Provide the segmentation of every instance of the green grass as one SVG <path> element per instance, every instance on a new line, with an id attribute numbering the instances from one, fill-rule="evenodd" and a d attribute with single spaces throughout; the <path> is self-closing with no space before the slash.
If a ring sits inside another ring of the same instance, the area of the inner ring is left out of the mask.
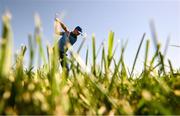
<path id="1" fill-rule="evenodd" d="M 61 70 L 58 59 L 58 50 L 56 42 L 54 46 L 48 45 L 47 48 L 47 61 L 45 57 L 45 53 L 42 48 L 40 28 L 40 23 L 39 19 L 35 19 L 35 36 L 29 35 L 29 43 L 28 47 L 22 45 L 20 51 L 15 58 L 15 64 L 12 64 L 12 33 L 9 15 L 6 13 L 3 17 L 3 24 L 1 41 L 0 46 L 0 114 L 62 114 L 60 115 L 69 114 L 107 115 L 116 114 L 180 114 L 180 71 L 173 67 L 170 60 L 168 60 L 168 67 L 165 67 L 164 60 L 165 55 L 161 53 L 160 44 L 156 41 L 158 40 L 155 32 L 154 26 L 152 26 L 152 33 L 154 36 L 154 42 L 156 51 L 152 57 L 152 58 L 148 55 L 150 47 L 150 40 L 146 40 L 146 47 L 142 48 L 143 41 L 145 38 L 145 34 L 143 35 L 133 62 L 133 67 L 129 72 L 124 61 L 124 54 L 126 49 L 127 43 L 123 43 L 119 51 L 116 46 L 114 49 L 114 32 L 110 31 L 108 39 L 108 47 L 107 51 L 103 44 L 102 44 L 96 52 L 95 36 L 92 37 L 92 53 L 90 53 L 88 47 L 86 51 L 86 59 L 84 62 L 79 55 L 81 49 L 86 40 L 83 40 L 77 52 L 70 50 L 72 57 L 65 60 L 71 64 L 70 70 L 70 74 L 67 74 L 65 67 Z M 144 68 L 138 75 L 134 75 L 134 69 L 137 64 L 136 62 L 141 49 L 145 49 Z M 33 69 L 34 65 L 36 48 L 38 48 L 39 59 L 37 60 L 43 61 L 43 65 L 38 67 L 37 69 Z M 23 62 L 25 54 L 29 50 L 29 67 L 26 69 Z M 100 52 L 102 52 L 100 64 L 97 64 L 97 57 Z M 115 60 L 114 56 L 115 52 L 119 54 L 118 60 Z M 92 59 L 92 65 L 88 68 L 89 60 Z M 92 54 L 92 58 L 89 58 L 90 54 Z M 154 64 L 157 59 L 158 64 Z M 169 67 L 169 71 L 165 69 Z"/>

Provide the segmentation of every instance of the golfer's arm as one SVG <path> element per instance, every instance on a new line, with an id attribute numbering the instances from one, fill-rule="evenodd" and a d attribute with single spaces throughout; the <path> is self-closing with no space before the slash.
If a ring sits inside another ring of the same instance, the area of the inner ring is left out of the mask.
<path id="1" fill-rule="evenodd" d="M 59 35 L 63 35 L 63 32 L 59 31 L 60 30 L 55 29 L 55 34 Z"/>
<path id="2" fill-rule="evenodd" d="M 68 30 L 66 26 L 61 22 L 59 22 L 62 28 L 65 32 L 68 32 Z"/>
<path id="3" fill-rule="evenodd" d="M 69 32 L 67 28 L 64 23 L 63 23 L 57 18 L 54 19 L 60 24 L 60 25 L 65 32 Z M 56 34 L 61 35 L 62 35 L 62 32 L 59 32 Z"/>

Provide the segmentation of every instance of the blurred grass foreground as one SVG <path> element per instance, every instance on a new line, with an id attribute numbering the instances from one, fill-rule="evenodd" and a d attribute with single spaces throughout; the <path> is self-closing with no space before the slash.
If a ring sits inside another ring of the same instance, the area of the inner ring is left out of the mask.
<path id="1" fill-rule="evenodd" d="M 156 43 L 156 51 L 151 59 L 148 55 L 150 40 L 146 41 L 144 64 L 144 68 L 139 75 L 134 75 L 134 69 L 145 35 L 143 35 L 133 62 L 133 66 L 132 70 L 128 71 L 126 65 L 124 62 L 124 55 L 126 44 L 122 46 L 119 56 L 119 60 L 114 60 L 114 55 L 117 50 L 114 47 L 114 33 L 110 31 L 108 39 L 108 46 L 107 51 L 103 44 L 101 50 L 96 51 L 95 38 L 93 35 L 92 40 L 92 64 L 90 68 L 86 65 L 90 64 L 88 59 L 89 53 L 87 48 L 86 59 L 84 62 L 78 54 L 84 42 L 84 39 L 77 52 L 70 50 L 72 57 L 66 60 L 71 64 L 69 76 L 66 72 L 66 69 L 60 68 L 57 51 L 57 44 L 54 48 L 48 44 L 47 51 L 44 53 L 41 41 L 40 21 L 36 16 L 35 21 L 35 31 L 34 36 L 29 35 L 29 43 L 28 47 L 22 45 L 20 51 L 15 56 L 15 63 L 12 63 L 12 46 L 13 42 L 11 26 L 10 24 L 11 16 L 7 11 L 2 17 L 2 35 L 0 41 L 0 114 L 50 114 L 61 115 L 72 114 L 101 115 L 132 114 L 180 114 L 180 71 L 173 68 L 169 59 L 168 71 L 165 69 L 164 58 L 165 57 L 161 52 L 159 43 Z M 39 55 L 38 58 L 43 61 L 43 66 L 39 66 L 35 71 L 33 68 L 33 62 L 35 59 L 35 48 L 38 48 Z M 23 63 L 24 56 L 27 50 L 29 50 L 29 67 L 26 69 Z M 100 64 L 97 64 L 97 56 L 100 51 L 102 53 Z M 156 40 L 156 33 L 152 27 L 152 33 L 154 36 L 154 40 Z M 46 53 L 48 60 L 46 61 L 45 53 Z"/>

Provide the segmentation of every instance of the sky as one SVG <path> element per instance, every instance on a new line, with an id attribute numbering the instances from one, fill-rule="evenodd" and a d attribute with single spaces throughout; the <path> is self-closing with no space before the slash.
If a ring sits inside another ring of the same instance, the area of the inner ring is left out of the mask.
<path id="1" fill-rule="evenodd" d="M 65 23 L 69 30 L 73 30 L 77 25 L 81 26 L 84 32 L 88 34 L 87 39 L 80 54 L 80 56 L 85 60 L 85 53 L 88 46 L 90 55 L 89 59 L 92 63 L 91 51 L 92 41 L 91 43 L 92 34 L 94 34 L 96 38 L 96 43 L 97 49 L 105 39 L 107 41 L 109 31 L 113 31 L 115 33 L 114 44 L 116 45 L 120 39 L 120 44 L 128 39 L 128 44 L 125 53 L 125 62 L 130 69 L 131 69 L 140 41 L 144 33 L 146 33 L 145 40 L 150 39 L 150 55 L 149 60 L 154 50 L 153 42 L 151 39 L 152 37 L 149 24 L 151 19 L 154 21 L 159 41 L 162 45 L 162 50 L 163 52 L 166 40 L 170 35 L 170 45 L 180 45 L 180 0 L 0 0 L 0 15 L 2 15 L 5 9 L 9 9 L 12 14 L 12 23 L 11 21 L 14 37 L 14 51 L 20 49 L 21 44 L 28 45 L 28 34 L 34 34 L 34 14 L 38 13 L 40 17 L 42 22 L 43 32 L 43 38 L 42 38 L 44 49 L 48 43 L 53 44 L 53 38 L 54 30 L 53 26 L 55 13 L 64 14 L 63 21 Z M 174 67 L 179 68 L 180 66 L 180 52 L 180 48 L 169 46 L 167 54 L 167 58 L 171 59 L 172 63 Z M 138 60 L 137 66 L 135 67 L 136 71 L 142 68 L 143 63 L 144 59 L 145 41 L 144 42 Z M 76 51 L 82 40 L 82 37 L 79 37 L 77 41 L 73 47 Z M 120 45 L 116 52 L 115 56 L 118 60 L 120 53 Z M 28 53 L 26 53 L 25 63 L 27 64 L 28 60 Z M 102 57 L 99 53 L 98 60 Z M 0 27 L 2 27 L 2 21 L 1 19 Z M 2 28 L 0 28 L 0 32 L 2 32 Z"/>

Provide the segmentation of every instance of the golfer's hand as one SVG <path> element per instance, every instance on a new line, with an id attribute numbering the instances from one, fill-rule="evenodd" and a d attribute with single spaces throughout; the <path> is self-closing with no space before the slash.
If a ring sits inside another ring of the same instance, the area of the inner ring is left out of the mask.
<path id="1" fill-rule="evenodd" d="M 69 37 L 70 36 L 70 32 L 68 31 L 66 31 L 67 36 Z"/>
<path id="2" fill-rule="evenodd" d="M 55 18 L 55 22 L 56 21 L 60 23 L 61 22 L 59 18 Z"/>

